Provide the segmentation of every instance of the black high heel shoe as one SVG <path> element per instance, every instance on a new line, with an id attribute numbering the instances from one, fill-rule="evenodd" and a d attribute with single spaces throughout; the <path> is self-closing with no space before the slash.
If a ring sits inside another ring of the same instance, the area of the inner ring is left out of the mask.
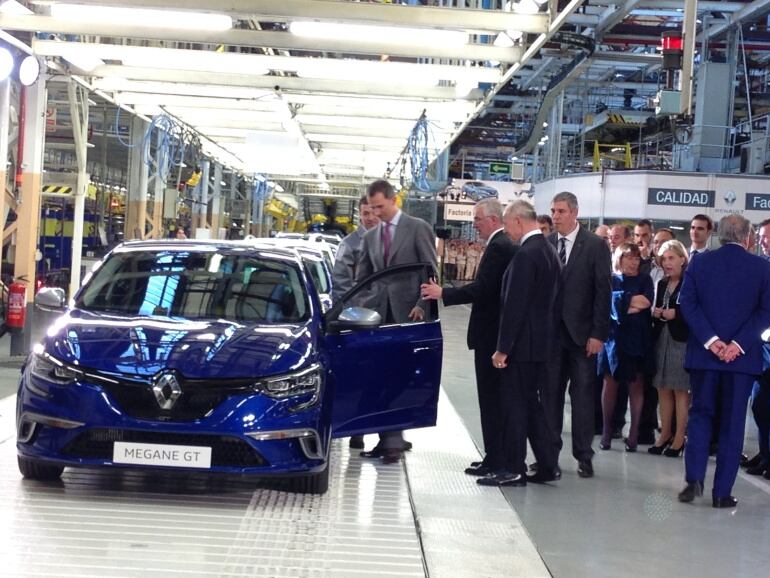
<path id="1" fill-rule="evenodd" d="M 648 453 L 655 455 L 660 455 L 664 453 L 664 452 L 670 445 L 673 441 L 673 437 L 661 445 L 654 445 L 648 448 Z"/>
<path id="2" fill-rule="evenodd" d="M 663 454 L 667 457 L 677 458 L 681 456 L 683 452 L 685 443 L 684 443 L 678 448 L 669 447 L 664 450 Z"/>
<path id="3" fill-rule="evenodd" d="M 611 449 L 611 440 L 609 441 L 601 440 L 599 446 L 601 450 L 606 451 Z"/>

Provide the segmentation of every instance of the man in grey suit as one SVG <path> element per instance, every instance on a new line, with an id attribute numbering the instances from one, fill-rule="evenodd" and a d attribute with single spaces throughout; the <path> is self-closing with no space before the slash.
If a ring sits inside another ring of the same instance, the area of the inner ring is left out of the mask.
<path id="1" fill-rule="evenodd" d="M 397 205 L 396 191 L 387 180 L 377 180 L 370 184 L 367 191 L 370 206 L 381 222 L 364 235 L 356 279 L 360 280 L 378 271 L 392 266 L 424 262 L 431 264 L 434 271 L 437 267 L 435 237 L 431 228 L 425 221 L 403 213 Z M 370 294 L 369 305 L 380 313 L 385 323 L 401 324 L 425 319 L 426 306 L 420 295 L 420 285 L 428 280 L 427 275 L 411 272 L 390 276 Z M 380 433 L 380 442 L 373 450 L 361 453 L 362 457 L 381 458 L 384 463 L 395 463 L 400 460 L 402 449 L 406 448 L 401 431 Z"/>
<path id="2" fill-rule="evenodd" d="M 548 238 L 555 245 L 563 267 L 557 309 L 559 316 L 556 343 L 550 379 L 542 394 L 546 415 L 553 430 L 557 457 L 562 447 L 561 438 L 566 389 L 569 382 L 572 417 L 572 454 L 578 462 L 578 475 L 587 479 L 594 475 L 592 463 L 593 451 L 591 447 L 594 433 L 594 385 L 596 373 L 596 359 L 609 333 L 611 293 L 611 261 L 607 242 L 580 226 L 578 222 L 578 201 L 573 193 L 563 192 L 556 194 L 552 201 L 551 210 L 556 232 Z"/>
<path id="3" fill-rule="evenodd" d="M 364 234 L 379 223 L 379 219 L 374 213 L 368 201 L 368 197 L 364 194 L 359 201 L 359 226 L 354 232 L 349 234 L 341 241 L 336 254 L 332 275 L 333 284 L 332 289 L 332 297 L 337 300 L 349 290 L 354 284 Z"/>

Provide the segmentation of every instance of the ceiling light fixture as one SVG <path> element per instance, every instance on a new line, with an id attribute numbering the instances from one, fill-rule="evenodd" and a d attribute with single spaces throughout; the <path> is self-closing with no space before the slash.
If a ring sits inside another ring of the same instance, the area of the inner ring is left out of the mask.
<path id="1" fill-rule="evenodd" d="M 335 39 L 344 38 L 350 41 L 365 43 L 378 42 L 400 45 L 423 45 L 447 47 L 463 46 L 467 44 L 469 37 L 468 33 L 461 31 L 432 29 L 428 28 L 412 28 L 389 26 L 366 25 L 309 21 L 297 21 L 289 23 L 289 31 L 296 36 L 324 39 Z"/>
<path id="2" fill-rule="evenodd" d="M 39 76 L 41 67 L 38 58 L 33 55 L 28 55 L 22 59 L 19 65 L 18 76 L 22 85 L 26 86 L 30 86 L 36 82 Z"/>
<path id="3" fill-rule="evenodd" d="M 136 26 L 181 29 L 218 31 L 232 29 L 232 18 L 224 14 L 153 9 L 141 9 L 106 6 L 84 5 L 64 3 L 56 3 L 51 6 L 51 15 L 57 18 L 82 22 L 98 22 L 119 23 L 125 27 Z"/>

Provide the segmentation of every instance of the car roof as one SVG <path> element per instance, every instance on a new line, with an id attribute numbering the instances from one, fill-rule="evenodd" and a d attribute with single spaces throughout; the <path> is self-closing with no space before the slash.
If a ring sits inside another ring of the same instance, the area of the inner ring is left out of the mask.
<path id="1" fill-rule="evenodd" d="M 263 243 L 256 243 L 251 240 L 193 240 L 160 239 L 156 240 L 134 240 L 121 243 L 112 252 L 130 252 L 134 251 L 161 250 L 178 251 L 183 249 L 202 251 L 210 251 L 239 249 L 255 249 L 263 256 L 295 261 L 299 259 L 298 254 L 292 248 Z M 264 254 L 269 251 L 269 255 Z"/>

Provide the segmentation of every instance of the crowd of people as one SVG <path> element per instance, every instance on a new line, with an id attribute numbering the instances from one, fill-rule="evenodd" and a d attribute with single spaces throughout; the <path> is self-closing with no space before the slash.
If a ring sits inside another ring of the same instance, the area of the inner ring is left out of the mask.
<path id="1" fill-rule="evenodd" d="M 474 280 L 462 286 L 442 287 L 435 280 L 415 277 L 384 295 L 383 312 L 395 323 L 421 319 L 427 300 L 442 300 L 445 306 L 471 303 L 467 346 L 473 350 L 485 457 L 464 470 L 484 486 L 517 486 L 558 481 L 562 476 L 559 464 L 566 394 L 571 395 L 572 451 L 580 478 L 593 478 L 593 435 L 600 433 L 599 449 L 610 450 L 613 439 L 621 438 L 627 409 L 631 419 L 624 442 L 626 452 L 636 452 L 639 445 L 649 445 L 648 453 L 676 458 L 685 455 L 685 486 L 678 499 L 687 503 L 702 495 L 708 455 L 716 453 L 717 463 L 712 498 L 714 508 L 734 507 L 738 501 L 731 494 L 741 459 L 748 398 L 754 388 L 752 408 L 759 433 L 759 455 L 743 461 L 749 474 L 770 476 L 770 348 L 766 341 L 770 326 L 770 219 L 759 224 L 758 234 L 761 256 L 754 255 L 754 232 L 750 223 L 738 213 L 722 217 L 717 230 L 720 248 L 708 249 L 714 226 L 708 215 L 695 215 L 690 223 L 690 248 L 676 240 L 672 229 L 654 230 L 649 220 L 640 220 L 633 229 L 624 225 L 600 226 L 593 234 L 578 223 L 578 199 L 567 191 L 553 197 L 550 218 L 538 217 L 529 201 L 516 200 L 504 208 L 497 199 L 484 199 L 474 206 L 474 225 L 485 245 Z M 429 247 L 430 232 L 398 209 L 386 182 L 376 181 L 363 200 L 381 221 L 367 228 L 354 261 L 354 277 L 405 262 L 435 262 L 435 251 Z M 377 447 L 361 455 L 395 463 L 410 446 L 398 432 L 384 432 Z M 528 441 L 537 461 L 526 464 Z M 401 252 L 395 262 L 390 258 L 395 243 Z"/>

